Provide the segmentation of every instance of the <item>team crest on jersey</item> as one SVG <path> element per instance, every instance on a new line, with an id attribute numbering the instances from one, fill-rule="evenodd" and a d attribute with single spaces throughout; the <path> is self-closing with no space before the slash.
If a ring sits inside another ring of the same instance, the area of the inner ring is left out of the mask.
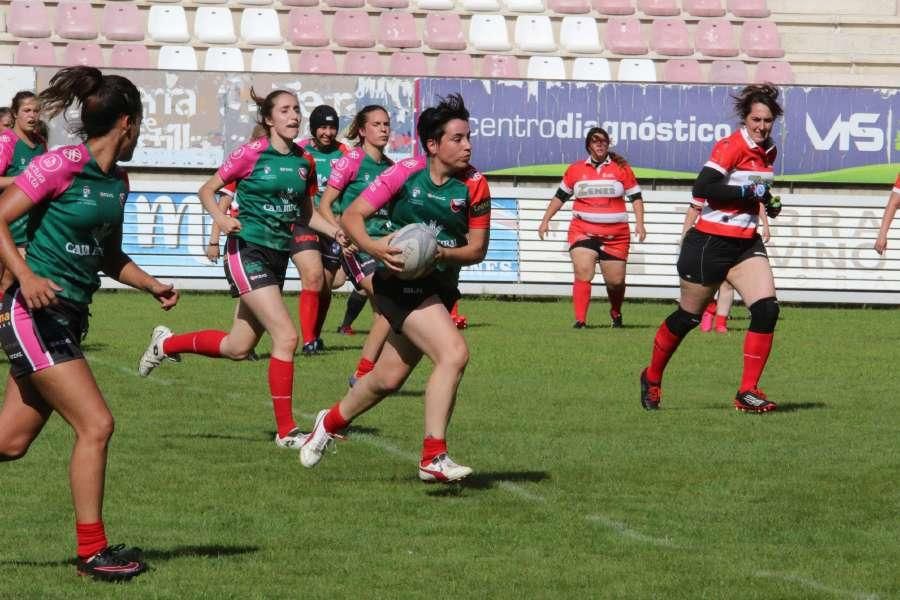
<path id="1" fill-rule="evenodd" d="M 300 178 L 305 180 L 308 176 L 308 169 L 304 167 L 299 167 L 298 170 L 298 174 Z"/>
<path id="2" fill-rule="evenodd" d="M 90 197 L 91 190 L 89 186 L 83 186 L 82 191 L 83 197 L 86 198 Z"/>
<path id="3" fill-rule="evenodd" d="M 249 147 L 254 150 L 260 149 L 262 145 L 262 138 L 258 138 L 250 143 Z"/>
<path id="4" fill-rule="evenodd" d="M 465 208 L 466 202 L 465 198 L 454 198 L 450 200 L 450 208 L 454 213 L 458 213 Z"/>
<path id="5" fill-rule="evenodd" d="M 53 172 L 62 167 L 62 161 L 58 155 L 54 154 L 44 154 L 40 160 L 40 168 L 47 172 Z"/>
<path id="6" fill-rule="evenodd" d="M 265 165 L 263 170 L 265 175 L 269 175 L 271 172 L 271 168 L 267 165 Z"/>
<path id="7" fill-rule="evenodd" d="M 409 168 L 413 168 L 417 166 L 418 162 L 416 159 L 407 159 L 401 162 L 405 167 Z"/>
<path id="8" fill-rule="evenodd" d="M 82 161 L 82 154 L 79 148 L 75 147 L 71 147 L 63 150 L 62 153 L 65 158 L 72 162 L 76 163 Z"/>

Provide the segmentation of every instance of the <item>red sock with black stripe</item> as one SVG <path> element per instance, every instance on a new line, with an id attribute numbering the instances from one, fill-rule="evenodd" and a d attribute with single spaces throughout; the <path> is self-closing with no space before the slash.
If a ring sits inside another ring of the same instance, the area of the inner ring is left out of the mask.
<path id="1" fill-rule="evenodd" d="M 273 357 L 269 359 L 268 382 L 273 404 L 273 410 L 279 436 L 284 436 L 296 427 L 292 411 L 293 378 L 294 368 L 293 362 L 284 361 Z"/>
<path id="2" fill-rule="evenodd" d="M 320 297 L 318 291 L 306 290 L 301 290 L 299 297 L 299 319 L 302 338 L 304 345 L 316 341 L 316 325 L 318 320 Z"/>
<path id="3" fill-rule="evenodd" d="M 227 336 L 226 332 L 218 330 L 202 330 L 183 334 L 174 335 L 166 339 L 163 343 L 163 350 L 166 355 L 181 354 L 185 353 L 196 354 L 211 357 L 222 357 L 220 348 L 223 339 Z"/>
<path id="4" fill-rule="evenodd" d="M 423 443 L 421 457 L 421 462 L 423 465 L 431 462 L 433 458 L 442 454 L 447 453 L 447 449 L 446 440 L 430 437 L 425 437 Z"/>
<path id="5" fill-rule="evenodd" d="M 586 317 L 591 296 L 591 281 L 574 280 L 573 287 L 573 307 L 576 321 L 582 322 L 586 322 Z"/>
<path id="6" fill-rule="evenodd" d="M 683 338 L 676 335 L 669 329 L 668 324 L 664 321 L 660 326 L 655 336 L 650 364 L 646 372 L 647 379 L 651 382 L 659 384 L 662 380 L 664 370 L 671 357 L 680 344 Z"/>
<path id="7" fill-rule="evenodd" d="M 79 558 L 86 559 L 103 550 L 108 546 L 108 541 L 105 532 L 102 520 L 94 523 L 76 523 L 77 554 Z"/>

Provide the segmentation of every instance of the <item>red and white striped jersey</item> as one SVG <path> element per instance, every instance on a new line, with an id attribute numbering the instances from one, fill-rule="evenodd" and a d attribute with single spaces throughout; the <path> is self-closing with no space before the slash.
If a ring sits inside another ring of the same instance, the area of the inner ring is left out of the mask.
<path id="1" fill-rule="evenodd" d="M 735 186 L 745 185 L 759 179 L 765 180 L 771 185 L 773 178 L 773 164 L 777 154 L 776 146 L 772 144 L 764 148 L 753 141 L 744 127 L 729 136 L 718 141 L 715 145 L 709 159 L 704 166 L 717 170 L 726 177 L 725 184 Z M 735 201 L 725 201 L 714 198 L 705 198 L 693 197 L 692 204 L 702 210 L 696 226 L 697 230 L 706 233 L 731 237 L 750 238 L 755 235 L 758 223 L 759 203 L 756 199 L 743 199 Z"/>
<path id="2" fill-rule="evenodd" d="M 573 217 L 592 223 L 612 223 L 629 222 L 624 198 L 640 193 L 641 189 L 630 166 L 626 164 L 620 165 L 607 156 L 606 161 L 594 167 L 590 158 L 571 164 L 564 173 L 557 195 L 562 201 L 574 198 Z"/>

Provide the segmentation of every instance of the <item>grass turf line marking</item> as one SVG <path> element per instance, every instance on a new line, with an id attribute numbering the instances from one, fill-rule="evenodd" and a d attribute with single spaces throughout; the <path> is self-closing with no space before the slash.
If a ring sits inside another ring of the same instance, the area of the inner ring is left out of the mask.
<path id="1" fill-rule="evenodd" d="M 602 515 L 589 515 L 584 518 L 590 522 L 600 524 L 616 532 L 625 537 L 638 541 L 655 545 L 677 548 L 681 547 L 672 542 L 670 538 L 659 538 L 647 535 L 635 530 L 628 528 L 624 523 L 610 519 Z"/>
<path id="2" fill-rule="evenodd" d="M 764 578 L 778 579 L 799 584 L 817 591 L 824 592 L 834 595 L 851 598 L 858 600 L 878 600 L 878 596 L 874 594 L 836 589 L 825 585 L 814 580 L 787 573 L 780 573 L 768 571 L 759 571 L 753 574 L 757 577 Z"/>

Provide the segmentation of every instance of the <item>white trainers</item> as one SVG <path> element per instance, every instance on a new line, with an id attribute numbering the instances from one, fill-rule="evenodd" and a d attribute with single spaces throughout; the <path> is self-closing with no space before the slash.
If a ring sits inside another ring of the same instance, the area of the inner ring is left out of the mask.
<path id="1" fill-rule="evenodd" d="M 164 341 L 173 335 L 170 329 L 164 326 L 159 325 L 152 331 L 150 343 L 147 349 L 143 354 L 139 362 L 139 375 L 146 378 L 155 368 L 159 366 L 164 358 L 166 358 L 175 362 L 180 362 L 180 355 L 167 356 L 163 350 L 163 345 Z"/>
<path id="2" fill-rule="evenodd" d="M 465 478 L 473 472 L 472 468 L 455 463 L 446 452 L 432 458 L 432 461 L 426 465 L 419 464 L 418 475 L 421 480 L 427 482 L 450 482 L 459 480 Z"/>
<path id="3" fill-rule="evenodd" d="M 276 432 L 275 439 L 276 445 L 281 448 L 292 449 L 299 449 L 306 440 L 308 434 L 302 432 L 299 428 L 295 427 L 284 436 L 279 436 Z"/>
<path id="4" fill-rule="evenodd" d="M 313 430 L 306 438 L 300 447 L 300 459 L 301 463 L 304 467 L 311 468 L 317 465 L 329 445 L 332 441 L 334 436 L 326 431 L 324 427 L 324 419 L 330 409 L 324 409 L 318 412 L 315 422 Z"/>

